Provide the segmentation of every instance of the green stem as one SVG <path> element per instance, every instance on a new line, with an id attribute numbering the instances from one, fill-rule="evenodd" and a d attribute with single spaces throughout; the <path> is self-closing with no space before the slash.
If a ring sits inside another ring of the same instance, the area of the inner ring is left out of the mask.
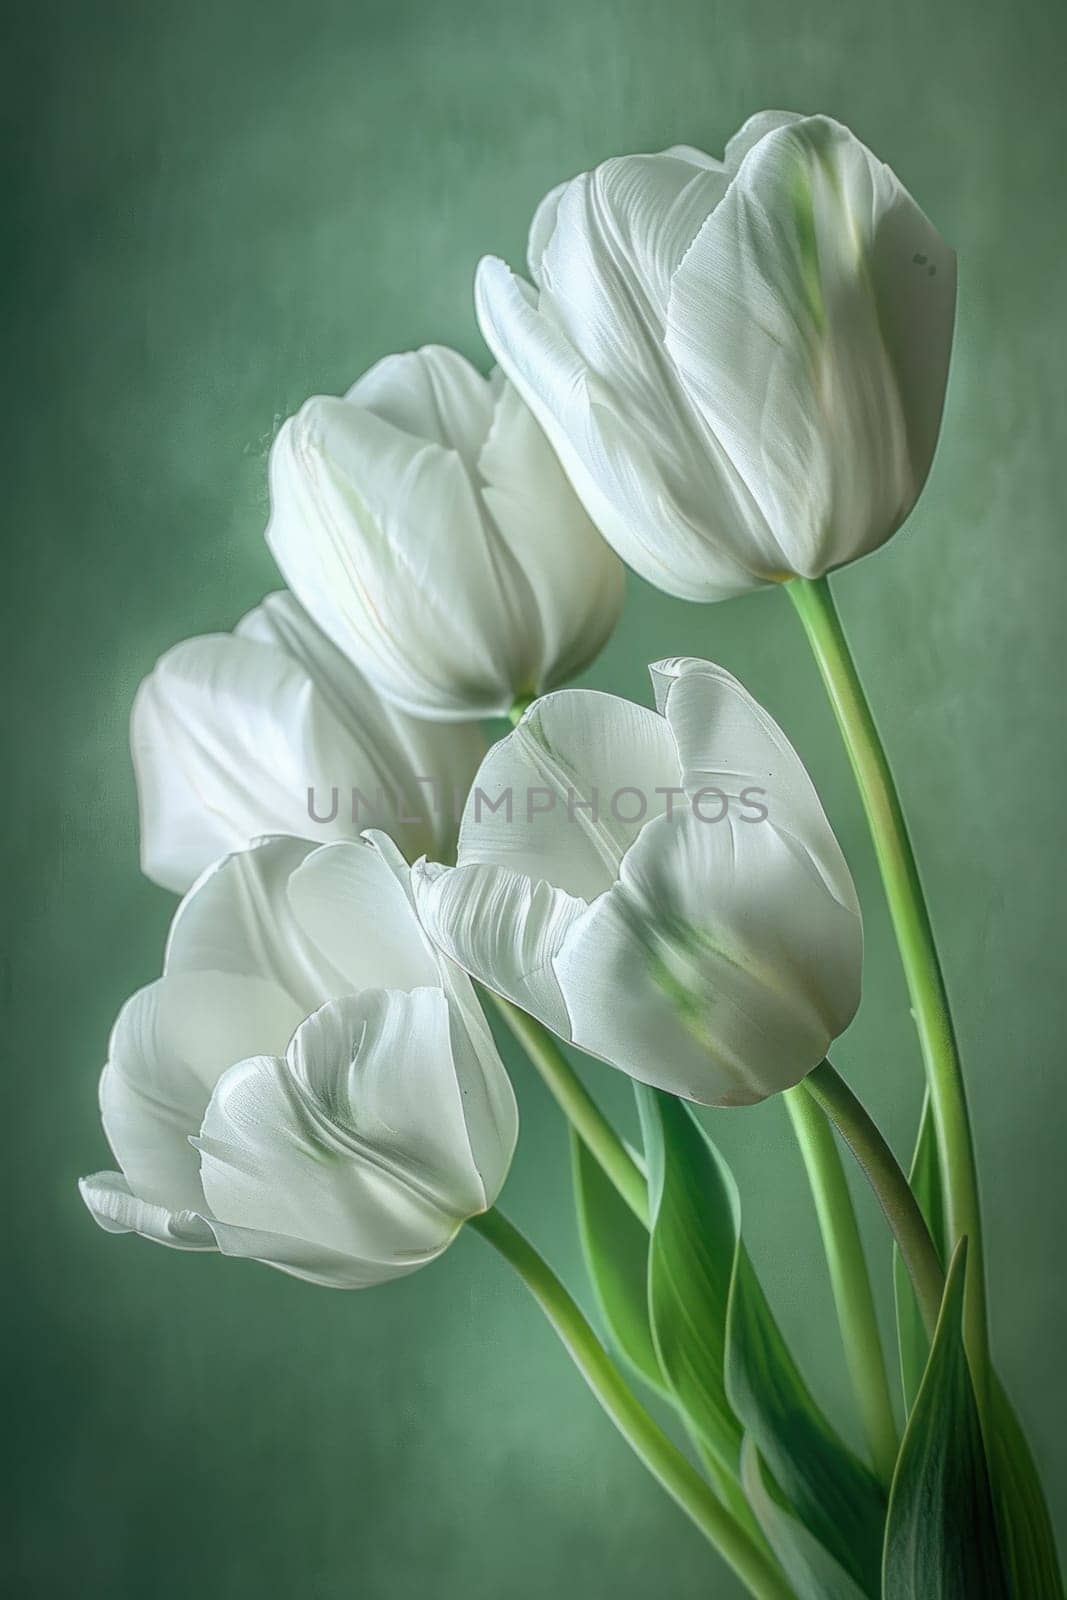
<path id="1" fill-rule="evenodd" d="M 804 1090 L 832 1121 L 867 1176 L 888 1221 L 914 1285 L 921 1314 L 931 1339 L 935 1330 L 944 1289 L 944 1274 L 923 1215 L 898 1161 L 864 1106 L 826 1059 L 804 1079 Z"/>
<path id="2" fill-rule="evenodd" d="M 533 694 L 516 698 L 508 714 L 508 719 L 513 727 L 517 725 L 526 710 L 533 702 L 536 697 Z"/>
<path id="3" fill-rule="evenodd" d="M 793 1600 L 792 1593 L 778 1570 L 716 1498 L 715 1493 L 631 1393 L 572 1297 L 537 1251 L 502 1213 L 494 1209 L 470 1219 L 469 1225 L 482 1234 L 513 1267 L 539 1303 L 593 1393 L 642 1462 L 713 1545 L 757 1600 Z"/>
<path id="4" fill-rule="evenodd" d="M 969 1242 L 965 1323 L 969 1356 L 980 1401 L 985 1396 L 989 1360 L 981 1222 L 976 1162 L 962 1070 L 943 978 L 921 882 L 891 770 L 825 578 L 792 580 L 786 587 L 809 639 L 850 757 L 867 816 L 901 956 L 930 1089 L 946 1203 L 949 1251 L 965 1235 Z"/>
<path id="5" fill-rule="evenodd" d="M 847 1178 L 831 1126 L 811 1094 L 801 1086 L 786 1092 L 785 1098 L 808 1175 L 824 1245 L 847 1364 L 874 1471 L 887 1488 L 892 1482 L 899 1446 L 888 1377 L 867 1264 Z"/>
<path id="6" fill-rule="evenodd" d="M 624 1144 L 586 1089 L 548 1031 L 528 1014 L 491 990 L 487 992 L 513 1034 L 519 1041 L 569 1121 L 626 1203 L 646 1228 L 650 1225 L 646 1179 Z"/>

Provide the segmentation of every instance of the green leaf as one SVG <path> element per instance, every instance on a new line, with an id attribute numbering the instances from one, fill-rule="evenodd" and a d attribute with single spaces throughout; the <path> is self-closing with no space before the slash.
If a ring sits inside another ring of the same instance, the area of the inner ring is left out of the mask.
<path id="1" fill-rule="evenodd" d="M 929 1353 L 929 1343 L 909 1274 L 898 1249 L 894 1245 L 894 1284 L 902 1385 L 906 1410 L 910 1412 L 925 1369 Z M 945 1215 L 935 1128 L 928 1092 L 924 1103 L 909 1181 L 936 1248 L 943 1255 L 945 1235 Z"/>
<path id="2" fill-rule="evenodd" d="M 1003 1553 L 1016 1596 L 1041 1596 L 1043 1600 L 1064 1600 L 1064 1590 L 1053 1530 L 1042 1485 L 1027 1441 L 1004 1388 L 994 1374 L 990 1393 L 991 1440 L 987 1443 Z M 906 1405 L 910 1411 L 925 1368 L 929 1347 L 908 1274 L 896 1251 L 894 1269 L 902 1377 Z M 933 1118 L 927 1096 L 910 1176 L 912 1187 L 938 1249 L 943 1249 L 946 1224 Z"/>
<path id="3" fill-rule="evenodd" d="M 1041 1482 L 1027 1441 L 1010 1402 L 997 1376 L 993 1376 L 990 1401 L 994 1490 L 1001 1543 L 1014 1594 L 1019 1597 L 1042 1596 L 1042 1600 L 1064 1600 L 1064 1589 L 1053 1531 Z"/>
<path id="4" fill-rule="evenodd" d="M 647 1295 L 655 1349 L 666 1382 L 706 1450 L 734 1477 L 738 1472 L 742 1430 L 726 1396 L 724 1375 L 726 1315 L 733 1263 L 738 1241 L 737 1202 L 732 1176 L 683 1102 L 670 1095 L 636 1085 L 648 1170 L 651 1225 Z"/>
<path id="5" fill-rule="evenodd" d="M 649 1325 L 647 1283 L 648 1277 L 649 1236 L 586 1147 L 572 1129 L 572 1161 L 579 1232 L 587 1268 L 606 1327 L 615 1347 L 641 1378 L 663 1395 L 670 1397 L 656 1354 Z"/>
<path id="6" fill-rule="evenodd" d="M 757 1447 L 751 1437 L 746 1435 L 742 1445 L 741 1460 L 742 1481 L 746 1494 L 774 1554 L 785 1571 L 798 1600 L 864 1600 L 864 1593 L 848 1574 L 787 1507 L 780 1491 L 766 1472 Z"/>
<path id="7" fill-rule="evenodd" d="M 772 1314 L 743 1244 L 739 1239 L 729 1303 L 727 1331 L 727 1385 L 733 1407 L 791 1507 L 819 1544 L 835 1559 L 863 1593 L 873 1599 L 880 1593 L 880 1570 L 886 1505 L 883 1492 L 870 1470 L 848 1449 L 824 1416 L 799 1373 Z"/>
<path id="8" fill-rule="evenodd" d="M 961 1240 L 954 1254 L 927 1366 L 907 1425 L 891 1492 L 884 1555 L 883 1600 L 1010 1600 L 1011 1595 L 998 1536 L 991 1484 L 975 1397 L 963 1342 L 962 1319 L 965 1285 L 966 1240 Z M 1030 1600 L 1031 1591 L 1020 1592 L 1016 1600 Z"/>
<path id="9" fill-rule="evenodd" d="M 652 1223 L 649 1288 L 653 1336 L 663 1373 L 709 1452 L 735 1473 L 739 1470 L 742 1431 L 747 1429 L 796 1515 L 867 1596 L 877 1596 L 886 1500 L 873 1476 L 838 1439 L 803 1383 L 776 1325 L 742 1243 L 739 1196 L 728 1167 L 685 1103 L 659 1091 L 638 1087 L 638 1100 L 644 1129 Z"/>

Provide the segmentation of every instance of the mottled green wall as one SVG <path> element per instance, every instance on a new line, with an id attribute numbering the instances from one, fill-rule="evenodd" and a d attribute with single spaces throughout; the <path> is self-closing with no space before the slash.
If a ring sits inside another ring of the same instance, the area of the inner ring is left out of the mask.
<path id="1" fill-rule="evenodd" d="M 111 1017 L 129 990 L 155 976 L 171 900 L 139 878 L 125 719 L 138 677 L 179 636 L 228 625 L 277 580 L 263 543 L 266 449 L 278 420 L 314 390 L 339 390 L 379 354 L 436 339 L 482 356 L 471 308 L 471 269 L 483 250 L 520 260 L 530 209 L 548 185 L 607 154 L 686 140 L 716 150 L 748 112 L 765 105 L 832 111 L 888 158 L 961 253 L 959 336 L 942 445 L 928 492 L 895 545 L 839 580 L 839 598 L 901 776 L 960 1018 L 984 1171 L 998 1352 L 1062 1506 L 1067 1474 L 1062 1418 L 1065 990 L 1062 959 L 1064 388 L 1062 10 L 1055 0 L 746 0 L 327 2 L 26 0 L 8 10 L 3 266 L 12 310 L 5 424 L 7 820 L 6 1126 L 17 1175 L 6 1230 L 16 1272 L 6 1278 L 16 1469 L 4 1497 L 19 1526 L 2 1546 L 16 1596 L 375 1597 L 734 1596 L 684 1521 L 644 1479 L 501 1264 L 472 1236 L 428 1272 L 364 1297 L 314 1291 L 255 1266 L 182 1256 L 97 1232 L 76 1198 L 75 1176 L 103 1163 L 94 1087 Z M 920 1099 L 918 1063 L 871 857 L 842 755 L 788 604 L 773 592 L 709 610 L 684 606 L 634 583 L 624 624 L 589 681 L 644 696 L 644 662 L 669 653 L 706 653 L 727 664 L 775 711 L 810 761 L 853 864 L 868 913 L 867 999 L 838 1057 L 905 1149 Z M 844 1397 L 841 1361 L 801 1175 L 780 1105 L 714 1118 L 744 1185 L 753 1242 L 789 1328 L 832 1405 Z M 561 1127 L 537 1081 L 516 1064 L 525 1131 L 506 1202 L 579 1286 Z M 626 1085 L 601 1068 L 598 1088 L 628 1116 Z"/>

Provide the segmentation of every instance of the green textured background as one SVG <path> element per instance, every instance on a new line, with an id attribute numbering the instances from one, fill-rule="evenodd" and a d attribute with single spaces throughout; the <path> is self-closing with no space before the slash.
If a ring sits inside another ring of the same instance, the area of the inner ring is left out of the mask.
<path id="1" fill-rule="evenodd" d="M 97 1232 L 75 1196 L 75 1177 L 104 1163 L 94 1092 L 110 1021 L 127 992 L 156 975 L 171 899 L 139 878 L 126 714 L 138 679 L 179 636 L 228 626 L 276 580 L 264 545 L 265 454 L 277 422 L 312 391 L 337 391 L 380 354 L 438 339 L 481 357 L 469 292 L 474 261 L 486 249 L 519 261 L 531 208 L 548 185 L 608 154 L 686 140 L 716 150 L 747 113 L 766 105 L 833 112 L 892 163 L 961 254 L 961 309 L 943 441 L 928 491 L 903 535 L 836 585 L 904 789 L 959 1015 L 983 1165 L 997 1349 L 1060 1506 L 1067 1479 L 1062 1417 L 1065 989 L 1062 966 L 1064 395 L 1062 7 L 1052 3 L 815 0 L 488 3 L 51 0 L 6 7 L 4 266 L 10 324 L 4 402 L 6 825 L 6 1128 L 15 1171 L 4 1330 L 14 1464 L 3 1503 L 17 1523 L 2 1545 L 15 1596 L 448 1596 L 731 1597 L 738 1591 L 612 1433 L 520 1288 L 474 1236 L 420 1276 L 361 1297 L 310 1289 L 253 1265 L 184 1256 Z M 787 602 L 773 592 L 715 608 L 685 607 L 635 583 L 623 625 L 589 681 L 644 696 L 644 662 L 686 651 L 720 659 L 775 711 L 810 762 L 857 874 L 868 925 L 867 999 L 838 1056 L 904 1150 L 919 1104 L 919 1067 L 872 861 L 840 748 Z M 743 1181 L 753 1247 L 819 1390 L 838 1408 L 845 1382 L 810 1210 L 780 1104 L 713 1119 Z M 525 1131 L 505 1200 L 574 1284 L 581 1285 L 560 1124 L 537 1081 L 515 1065 Z M 600 1068 L 602 1094 L 628 1115 L 626 1084 Z M 865 1211 L 884 1268 L 885 1239 Z"/>

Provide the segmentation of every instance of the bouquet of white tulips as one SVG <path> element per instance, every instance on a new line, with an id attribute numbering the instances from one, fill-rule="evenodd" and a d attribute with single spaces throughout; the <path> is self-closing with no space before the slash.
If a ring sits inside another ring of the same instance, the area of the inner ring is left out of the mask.
<path id="1" fill-rule="evenodd" d="M 758 1600 L 1063 1600 L 1061 1577 L 1038 1473 L 990 1354 L 978 1185 L 963 1075 L 934 939 L 890 768 L 839 623 L 826 574 L 887 542 L 921 494 L 940 430 L 955 306 L 955 256 L 886 165 L 832 119 L 767 112 L 750 119 L 718 160 L 689 147 L 613 160 L 552 190 L 532 219 L 528 282 L 496 259 L 481 262 L 475 288 L 479 321 L 498 366 L 489 377 L 439 346 L 381 360 L 342 398 L 313 398 L 283 426 L 271 450 L 269 543 L 287 583 L 233 629 L 176 646 L 141 686 L 131 722 L 145 873 L 181 894 L 159 979 L 129 999 L 114 1025 L 99 1097 L 117 1168 L 82 1180 L 84 1200 L 101 1227 L 181 1248 L 250 1257 L 322 1286 L 363 1289 L 424 1266 L 468 1224 L 522 1276 L 608 1415 L 643 1462 Z M 802 761 L 774 720 L 723 667 L 688 657 L 653 664 L 648 705 L 563 685 L 596 657 L 622 610 L 625 562 L 669 594 L 706 603 L 777 584 L 793 602 L 821 669 L 866 808 L 910 994 L 928 1089 L 908 1174 L 827 1055 L 860 1004 L 863 923 L 848 865 Z M 745 1248 L 743 1196 L 691 1105 L 740 1108 L 783 1093 L 812 1185 L 865 1453 L 857 1455 L 827 1420 L 791 1355 Z M 603 1326 L 595 1332 L 551 1269 L 497 1206 L 519 1132 L 516 1101 L 481 1003 L 517 1036 L 571 1124 L 576 1215 Z M 844 1164 L 857 1160 L 894 1235 L 901 1396 L 896 1397 Z M 630 1148 L 587 1092 L 557 1039 L 633 1079 L 644 1148 Z M 482 719 L 513 724 L 488 746 Z"/>

